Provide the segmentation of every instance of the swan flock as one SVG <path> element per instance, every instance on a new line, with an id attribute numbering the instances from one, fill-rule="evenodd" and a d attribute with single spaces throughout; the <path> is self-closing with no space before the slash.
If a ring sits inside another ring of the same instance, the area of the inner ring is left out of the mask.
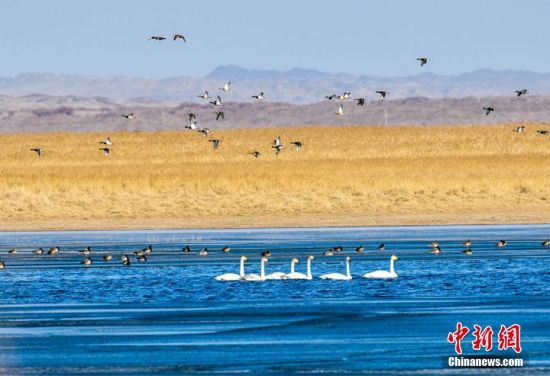
<path id="1" fill-rule="evenodd" d="M 239 274 L 233 273 L 227 273 L 219 275 L 214 278 L 218 281 L 255 281 L 278 280 L 313 280 L 311 264 L 315 257 L 311 255 L 307 257 L 306 273 L 296 272 L 295 268 L 300 262 L 298 258 L 292 258 L 290 265 L 290 271 L 287 273 L 280 271 L 266 274 L 266 263 L 268 263 L 268 257 L 262 256 L 260 262 L 260 274 L 245 274 L 245 263 L 248 259 L 244 256 L 240 256 Z M 378 270 L 364 274 L 362 277 L 369 279 L 393 279 L 398 277 L 394 267 L 394 262 L 400 259 L 395 255 L 390 256 L 390 266 L 389 271 L 385 270 Z M 329 273 L 318 277 L 323 280 L 351 280 L 352 276 L 350 270 L 351 257 L 347 256 L 345 260 L 346 264 L 345 274 L 337 273 Z"/>

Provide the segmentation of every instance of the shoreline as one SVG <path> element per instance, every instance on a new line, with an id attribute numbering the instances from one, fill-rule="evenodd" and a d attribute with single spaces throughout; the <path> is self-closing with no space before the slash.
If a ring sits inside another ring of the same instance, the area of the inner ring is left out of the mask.
<path id="1" fill-rule="evenodd" d="M 500 213 L 496 214 L 461 214 L 457 215 L 437 214 L 418 214 L 366 216 L 344 216 L 330 219 L 308 216 L 293 218 L 259 217 L 225 219 L 215 218 L 198 218 L 191 220 L 185 218 L 115 219 L 83 220 L 63 220 L 59 219 L 44 221 L 0 222 L 0 233 L 17 232 L 94 231 L 134 231 L 177 230 L 220 230 L 243 229 L 294 229 L 317 228 L 392 227 L 437 226 L 511 225 L 543 225 L 550 224 L 550 217 L 535 213 L 520 214 L 514 213 Z"/>

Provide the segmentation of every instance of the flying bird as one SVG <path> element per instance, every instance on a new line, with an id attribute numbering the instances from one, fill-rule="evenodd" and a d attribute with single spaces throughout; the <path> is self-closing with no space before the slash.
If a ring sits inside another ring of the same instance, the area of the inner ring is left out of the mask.
<path id="1" fill-rule="evenodd" d="M 337 112 L 334 114 L 338 115 L 342 115 L 344 114 L 344 110 L 343 105 L 339 105 Z"/>
<path id="2" fill-rule="evenodd" d="M 528 94 L 528 90 L 526 89 L 520 89 L 522 90 L 517 90 L 515 91 L 517 95 L 517 97 L 521 97 L 520 96 Z"/>
<path id="3" fill-rule="evenodd" d="M 113 144 L 113 143 L 110 138 L 111 137 L 107 137 L 105 140 L 98 142 L 101 144 L 109 146 Z"/>
<path id="4" fill-rule="evenodd" d="M 259 100 L 263 100 L 264 98 L 264 92 L 261 92 L 261 93 L 257 95 L 254 95 L 251 97 Z"/>
<path id="5" fill-rule="evenodd" d="M 149 39 L 151 40 L 155 40 L 160 41 L 167 39 L 165 37 L 159 36 L 153 36 Z"/>
<path id="6" fill-rule="evenodd" d="M 206 90 L 203 94 L 198 96 L 198 97 L 206 100 L 210 98 L 208 90 L 207 92 Z"/>
<path id="7" fill-rule="evenodd" d="M 188 115 L 189 121 L 196 120 L 197 118 L 196 113 L 192 112 L 190 113 L 188 113 Z"/>
<path id="8" fill-rule="evenodd" d="M 135 118 L 134 113 L 131 113 L 127 114 L 122 114 L 122 118 L 123 117 L 127 119 L 133 119 Z"/>
<path id="9" fill-rule="evenodd" d="M 210 132 L 209 128 L 205 128 L 198 130 L 198 132 L 203 133 L 204 137 L 207 138 L 209 133 L 210 133 Z"/>
<path id="10" fill-rule="evenodd" d="M 261 152 L 256 150 L 253 151 L 249 153 L 249 154 L 253 155 L 255 158 L 259 158 L 261 156 Z"/>
<path id="11" fill-rule="evenodd" d="M 386 98 L 386 96 L 390 94 L 390 92 L 385 90 L 380 90 L 382 91 L 376 91 L 376 93 L 378 93 L 381 97 L 382 100 Z"/>
<path id="12" fill-rule="evenodd" d="M 425 57 L 422 57 L 415 59 L 420 62 L 420 65 L 421 67 L 428 63 L 429 59 Z"/>
<path id="13" fill-rule="evenodd" d="M 108 156 L 111 150 L 109 147 L 102 147 L 104 148 L 99 148 L 99 150 L 100 150 L 105 154 L 103 155 Z"/>
<path id="14" fill-rule="evenodd" d="M 30 150 L 36 153 L 38 157 L 42 157 L 41 156 L 43 152 L 43 149 L 38 147 L 36 148 L 31 148 Z"/>
<path id="15" fill-rule="evenodd" d="M 182 39 L 185 43 L 186 41 L 186 39 L 184 35 L 180 34 L 176 34 L 174 35 L 173 36 L 173 41 L 176 41 L 178 39 Z"/>
<path id="16" fill-rule="evenodd" d="M 363 98 L 358 98 L 353 100 L 357 101 L 357 105 L 359 106 L 363 106 L 365 103 L 365 99 Z"/>
<path id="17" fill-rule="evenodd" d="M 486 115 L 488 115 L 492 112 L 495 111 L 495 108 L 491 107 L 485 107 L 482 109 L 486 111 Z"/>
<path id="18" fill-rule="evenodd" d="M 212 142 L 213 149 L 216 150 L 219 148 L 220 144 L 222 141 L 223 140 L 216 139 L 212 139 L 208 141 L 211 142 Z"/>
<path id="19" fill-rule="evenodd" d="M 212 104 L 216 106 L 222 106 L 222 101 L 220 96 L 217 96 L 217 99 L 215 101 L 209 102 Z"/>
<path id="20" fill-rule="evenodd" d="M 518 126 L 517 128 L 516 126 L 515 132 L 518 133 L 524 133 L 525 131 L 525 126 Z"/>
<path id="21" fill-rule="evenodd" d="M 272 142 L 273 146 L 282 146 L 282 141 L 280 136 L 276 136 L 278 137 Z"/>
<path id="22" fill-rule="evenodd" d="M 326 99 L 331 100 L 332 100 L 338 97 L 336 94 L 331 94 L 333 95 L 325 96 Z"/>
<path id="23" fill-rule="evenodd" d="M 195 120 L 191 122 L 190 125 L 184 127 L 187 129 L 193 130 L 197 130 L 198 129 L 197 124 L 198 122 Z"/>
<path id="24" fill-rule="evenodd" d="M 223 87 L 219 88 L 221 90 L 225 92 L 229 92 L 231 89 L 231 82 L 226 82 L 228 83 L 225 83 Z"/>
<path id="25" fill-rule="evenodd" d="M 549 133 L 549 131 L 547 130 L 537 130 L 538 133 L 542 135 L 548 135 Z"/>
<path id="26" fill-rule="evenodd" d="M 215 111 L 214 114 L 216 115 L 216 119 L 215 120 L 217 121 L 221 119 L 224 120 L 225 116 L 223 111 Z"/>
<path id="27" fill-rule="evenodd" d="M 295 145 L 296 151 L 300 151 L 300 150 L 303 145 L 304 144 L 300 141 L 294 141 L 290 143 L 294 145 Z"/>
<path id="28" fill-rule="evenodd" d="M 349 92 L 345 92 L 342 94 L 337 96 L 338 99 L 341 100 L 346 100 L 350 98 L 351 93 Z"/>

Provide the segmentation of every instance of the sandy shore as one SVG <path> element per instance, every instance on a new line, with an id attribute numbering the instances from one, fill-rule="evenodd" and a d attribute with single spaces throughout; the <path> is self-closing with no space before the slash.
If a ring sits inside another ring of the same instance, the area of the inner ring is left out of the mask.
<path id="1" fill-rule="evenodd" d="M 512 224 L 550 224 L 550 215 L 534 212 L 528 213 L 520 213 L 510 212 L 475 214 L 431 214 L 368 216 L 342 216 L 329 218 L 308 216 L 302 216 L 290 218 L 274 217 L 231 218 L 163 219 L 115 219 L 93 220 L 75 220 L 67 221 L 60 219 L 45 221 L 4 222 L 0 221 L 0 228 L 4 231 L 38 231 L 71 230 L 81 231 L 90 230 L 122 230 L 155 229 L 200 229 L 259 228 L 284 228 L 329 227 L 382 226 L 435 225 Z"/>
<path id="2" fill-rule="evenodd" d="M 104 156 L 99 149 L 99 141 L 108 135 L 95 133 L 52 133 L 0 135 L 0 143 L 5 146 L 0 154 L 0 230 L 45 230 L 217 228 L 469 224 L 526 223 L 550 223 L 550 137 L 536 133 L 546 124 L 527 124 L 525 134 L 514 133 L 515 124 L 494 126 L 401 127 L 397 128 L 365 127 L 227 130 L 213 131 L 210 137 L 223 140 L 218 151 L 199 132 L 122 132 L 109 134 L 114 142 L 110 156 Z M 276 156 L 270 142 L 279 135 L 287 146 Z M 289 143 L 295 140 L 304 142 L 303 150 L 297 151 Z M 39 146 L 45 150 L 39 158 L 28 149 Z M 250 153 L 254 150 L 262 151 L 262 157 L 254 158 Z"/>

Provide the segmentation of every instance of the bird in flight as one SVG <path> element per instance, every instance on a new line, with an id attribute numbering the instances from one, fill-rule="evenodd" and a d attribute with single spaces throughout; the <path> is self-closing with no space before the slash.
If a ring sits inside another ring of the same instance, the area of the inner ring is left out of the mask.
<path id="1" fill-rule="evenodd" d="M 259 100 L 263 100 L 264 98 L 264 92 L 261 92 L 261 93 L 257 95 L 254 95 L 251 97 Z"/>
<path id="2" fill-rule="evenodd" d="M 204 137 L 207 138 L 209 133 L 210 133 L 210 132 L 209 128 L 205 128 L 198 130 L 198 132 L 203 133 Z"/>
<path id="3" fill-rule="evenodd" d="M 250 153 L 248 153 L 252 155 L 256 158 L 259 158 L 261 156 L 261 152 L 256 150 L 255 150 Z"/>
<path id="4" fill-rule="evenodd" d="M 151 40 L 155 40 L 160 41 L 167 39 L 165 37 L 159 36 L 153 36 L 149 39 Z"/>
<path id="5" fill-rule="evenodd" d="M 296 151 L 300 151 L 300 150 L 303 145 L 304 144 L 300 141 L 294 141 L 290 143 L 294 145 L 295 145 Z"/>
<path id="6" fill-rule="evenodd" d="M 363 98 L 358 98 L 353 100 L 357 101 L 357 105 L 359 106 L 363 106 L 365 103 L 365 99 Z"/>
<path id="7" fill-rule="evenodd" d="M 182 39 L 185 43 L 186 41 L 186 39 L 184 35 L 180 34 L 176 34 L 174 35 L 173 36 L 173 41 L 176 41 L 178 39 Z"/>
<path id="8" fill-rule="evenodd" d="M 542 135 L 548 135 L 549 133 L 549 131 L 547 130 L 537 130 L 538 133 Z"/>
<path id="9" fill-rule="evenodd" d="M 43 149 L 38 147 L 36 148 L 31 148 L 30 150 L 36 153 L 38 157 L 42 157 L 41 156 L 43 152 Z"/>
<path id="10" fill-rule="evenodd" d="M 491 107 L 485 107 L 482 109 L 486 111 L 486 115 L 488 115 L 492 112 L 495 111 L 495 108 Z"/>
<path id="11" fill-rule="evenodd" d="M 517 97 L 521 97 L 520 96 L 528 94 L 528 90 L 526 89 L 520 89 L 522 90 L 517 90 L 515 91 L 517 95 Z"/>
<path id="12" fill-rule="evenodd" d="M 515 132 L 518 133 L 524 133 L 525 131 L 525 126 L 518 126 L 517 128 L 516 126 Z"/>
<path id="13" fill-rule="evenodd" d="M 212 142 L 213 149 L 216 150 L 219 148 L 220 144 L 222 141 L 218 139 L 212 139 L 208 141 L 211 142 Z"/>
<path id="14" fill-rule="evenodd" d="M 196 120 L 197 118 L 196 113 L 192 112 L 190 113 L 188 113 L 188 115 L 189 121 Z"/>
<path id="15" fill-rule="evenodd" d="M 100 145 L 101 144 L 109 146 L 113 144 L 110 138 L 111 137 L 107 137 L 104 141 L 100 141 Z"/>
<path id="16" fill-rule="evenodd" d="M 99 148 L 99 150 L 100 150 L 105 154 L 103 155 L 108 156 L 111 150 L 109 147 L 102 147 L 104 148 Z"/>
<path id="17" fill-rule="evenodd" d="M 214 114 L 216 115 L 216 119 L 215 120 L 217 121 L 221 119 L 224 120 L 225 116 L 223 111 L 215 111 Z"/>
<path id="18" fill-rule="evenodd" d="M 195 120 L 193 120 L 190 124 L 190 125 L 184 127 L 187 129 L 193 130 L 197 130 L 198 129 L 197 124 L 198 122 Z"/>
<path id="19" fill-rule="evenodd" d="M 386 98 L 386 96 L 390 94 L 390 92 L 385 90 L 380 90 L 382 91 L 376 91 L 376 93 L 378 93 L 381 97 L 382 100 Z"/>
<path id="20" fill-rule="evenodd" d="M 420 62 L 420 65 L 421 67 L 427 64 L 429 60 L 427 57 L 422 57 L 415 59 Z"/>
<path id="21" fill-rule="evenodd" d="M 282 151 L 283 147 L 282 141 L 280 136 L 278 136 L 274 141 L 273 139 L 272 148 L 276 149 L 275 150 L 277 156 L 281 151 Z"/>
<path id="22" fill-rule="evenodd" d="M 122 114 L 122 118 L 123 117 L 127 119 L 133 119 L 135 118 L 134 113 L 131 113 L 127 114 Z"/>
<path id="23" fill-rule="evenodd" d="M 222 101 L 220 96 L 217 96 L 217 99 L 215 101 L 209 102 L 212 104 L 216 106 L 222 106 Z"/>
<path id="24" fill-rule="evenodd" d="M 349 92 L 345 92 L 342 94 L 337 96 L 338 99 L 341 100 L 346 100 L 350 98 L 351 93 Z"/>
<path id="25" fill-rule="evenodd" d="M 343 105 L 339 105 L 337 112 L 334 114 L 339 115 L 343 115 L 344 113 Z"/>
<path id="26" fill-rule="evenodd" d="M 332 100 L 338 97 L 336 94 L 332 94 L 332 95 L 325 96 L 326 99 L 331 100 Z"/>
<path id="27" fill-rule="evenodd" d="M 226 82 L 228 83 L 225 83 L 223 87 L 219 88 L 221 90 L 225 92 L 229 92 L 231 89 L 231 82 Z"/>
<path id="28" fill-rule="evenodd" d="M 206 100 L 210 98 L 208 90 L 207 92 L 206 90 L 203 94 L 198 96 L 198 97 Z"/>

